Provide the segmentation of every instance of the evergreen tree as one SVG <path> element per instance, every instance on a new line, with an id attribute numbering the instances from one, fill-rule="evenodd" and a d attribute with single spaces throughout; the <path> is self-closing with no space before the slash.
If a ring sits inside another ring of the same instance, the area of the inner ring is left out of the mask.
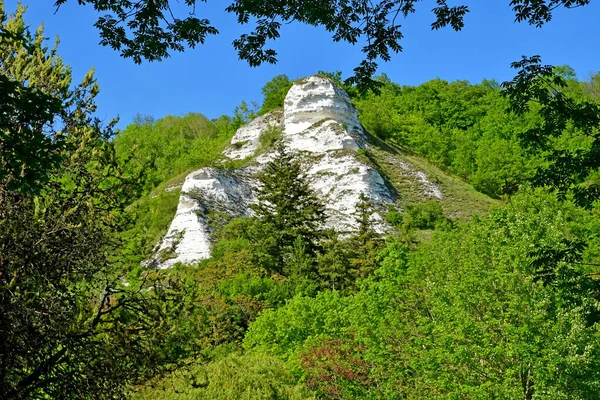
<path id="1" fill-rule="evenodd" d="M 284 272 L 289 278 L 291 284 L 291 288 L 304 293 L 308 292 L 312 293 L 316 292 L 315 278 L 315 264 L 316 260 L 315 255 L 310 253 L 307 245 L 301 236 L 297 236 L 294 241 L 292 246 L 287 249 L 287 254 L 284 268 Z"/>
<path id="2" fill-rule="evenodd" d="M 358 229 L 355 235 L 349 240 L 350 250 L 350 263 L 354 272 L 357 277 L 364 277 L 372 273 L 375 269 L 377 265 L 376 260 L 377 253 L 383 248 L 384 243 L 381 237 L 375 230 L 372 223 L 372 216 L 375 212 L 373 204 L 365 194 L 361 192 L 354 214 Z"/>
<path id="3" fill-rule="evenodd" d="M 318 257 L 318 271 L 322 288 L 332 290 L 344 290 L 352 286 L 354 279 L 349 260 L 349 252 L 347 243 L 340 241 L 336 232 L 332 229 L 326 232 L 326 239 L 323 243 L 323 251 Z"/>
<path id="4" fill-rule="evenodd" d="M 260 222 L 261 230 L 260 238 L 257 242 L 258 257 L 262 266 L 278 273 L 289 276 L 291 272 L 286 270 L 285 265 L 291 248 L 298 237 L 302 239 L 306 254 L 314 259 L 320 247 L 319 241 L 323 236 L 322 226 L 325 221 L 324 207 L 310 186 L 299 160 L 279 143 L 277 146 L 275 159 L 269 162 L 259 178 L 260 184 L 258 191 L 258 204 L 251 206 Z"/>

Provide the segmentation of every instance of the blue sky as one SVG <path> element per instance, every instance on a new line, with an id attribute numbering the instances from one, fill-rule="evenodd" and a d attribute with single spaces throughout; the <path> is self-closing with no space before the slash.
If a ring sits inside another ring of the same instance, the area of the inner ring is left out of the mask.
<path id="1" fill-rule="evenodd" d="M 22 0 L 29 7 L 25 19 L 34 29 L 43 20 L 48 38 L 60 37 L 59 53 L 73 69 L 76 79 L 81 79 L 90 67 L 94 67 L 100 88 L 98 117 L 108 120 L 118 115 L 121 119 L 119 127 L 124 128 L 137 113 L 160 117 L 198 111 L 211 118 L 230 113 L 243 100 L 261 102 L 260 88 L 274 75 L 285 74 L 292 78 L 307 76 L 320 70 L 331 71 L 341 70 L 346 78 L 362 58 L 359 46 L 331 42 L 331 34 L 321 29 L 296 24 L 286 25 L 273 47 L 278 51 L 279 64 L 251 68 L 238 58 L 231 44 L 232 40 L 252 28 L 239 26 L 233 16 L 222 11 L 229 2 L 213 0 L 198 5 L 196 15 L 209 18 L 222 34 L 208 38 L 206 45 L 175 54 L 165 61 L 135 65 L 131 59 L 122 59 L 117 52 L 99 45 L 99 36 L 93 25 L 98 16 L 91 7 L 78 7 L 76 0 L 71 0 L 55 14 L 54 0 Z M 553 21 L 540 29 L 515 22 L 507 1 L 462 1 L 457 3 L 468 4 L 472 10 L 466 17 L 466 26 L 460 33 L 447 29 L 432 32 L 428 27 L 434 18 L 430 10 L 435 3 L 431 0 L 424 0 L 415 14 L 404 21 L 403 53 L 396 54 L 390 63 L 381 63 L 379 72 L 385 72 L 393 81 L 401 84 L 416 85 L 437 77 L 451 81 L 461 79 L 475 83 L 485 79 L 509 80 L 514 74 L 509 65 L 524 55 L 541 54 L 543 62 L 556 65 L 568 64 L 584 79 L 600 69 L 600 53 L 597 49 L 600 32 L 600 2 L 578 9 L 556 11 Z M 17 0 L 4 0 L 8 12 L 15 9 Z"/>

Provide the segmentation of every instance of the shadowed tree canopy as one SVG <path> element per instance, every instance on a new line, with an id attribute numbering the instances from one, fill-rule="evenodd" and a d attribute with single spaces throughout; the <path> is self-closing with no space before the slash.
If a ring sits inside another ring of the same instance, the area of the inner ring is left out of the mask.
<path id="1" fill-rule="evenodd" d="M 335 42 L 361 43 L 364 58 L 354 70 L 354 75 L 347 80 L 361 87 L 374 87 L 378 83 L 370 78 L 376 73 L 378 60 L 389 61 L 392 53 L 403 51 L 400 42 L 403 37 L 400 24 L 402 20 L 415 12 L 417 3 L 423 3 L 432 8 L 433 18 L 431 28 L 435 30 L 448 26 L 457 31 L 463 29 L 465 16 L 469 11 L 468 5 L 449 5 L 447 0 L 426 1 L 420 0 L 328 0 L 324 1 L 304 0 L 235 0 L 224 9 L 228 12 L 235 14 L 240 24 L 253 26 L 248 33 L 243 34 L 232 43 L 241 60 L 245 60 L 252 66 L 277 62 L 277 53 L 269 44 L 280 36 L 280 29 L 284 23 L 298 22 L 327 29 Z M 145 59 L 151 61 L 165 59 L 171 52 L 185 50 L 186 45 L 192 48 L 205 42 L 208 36 L 219 34 L 218 27 L 212 25 L 211 21 L 196 14 L 196 5 L 208 0 L 186 0 L 182 2 L 174 0 L 76 0 L 81 5 L 90 5 L 101 14 L 95 25 L 100 32 L 101 43 L 121 52 L 122 57 L 131 58 L 138 64 Z M 515 20 L 540 27 L 551 20 L 555 10 L 561 7 L 574 8 L 588 5 L 591 0 L 512 0 L 508 3 L 515 15 Z M 56 0 L 55 4 L 58 8 L 70 0 Z"/>
<path id="2" fill-rule="evenodd" d="M 172 284 L 147 271 L 140 281 L 124 284 L 120 234 L 128 223 L 124 208 L 137 194 L 137 181 L 123 173 L 114 150 L 112 122 L 104 126 L 95 115 L 98 85 L 91 70 L 78 85 L 73 82 L 70 69 L 57 53 L 57 45 L 48 49 L 41 26 L 32 34 L 23 18 L 25 7 L 20 5 L 13 15 L 5 15 L 4 1 L 0 0 L 0 399 L 108 399 L 123 398 L 128 388 L 153 376 L 161 369 L 176 368 L 167 359 L 180 361 L 182 354 L 189 358 L 190 352 L 179 345 L 193 342 L 189 339 L 173 336 L 171 328 L 181 323 L 165 323 L 164 315 L 173 315 L 170 310 L 181 310 L 182 294 L 172 292 L 178 284 Z M 175 347 L 159 344 L 156 340 L 174 340 Z"/>

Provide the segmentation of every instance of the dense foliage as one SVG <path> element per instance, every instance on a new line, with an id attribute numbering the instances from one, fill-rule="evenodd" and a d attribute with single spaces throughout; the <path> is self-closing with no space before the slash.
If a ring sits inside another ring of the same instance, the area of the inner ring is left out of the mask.
<path id="1" fill-rule="evenodd" d="M 132 176 L 141 176 L 143 180 L 143 189 L 142 194 L 147 194 L 159 184 L 171 178 L 199 167 L 205 166 L 217 159 L 235 131 L 229 118 L 224 116 L 214 121 L 209 120 L 201 114 L 195 114 L 191 113 L 182 117 L 168 116 L 157 121 L 151 119 L 138 117 L 136 122 L 130 125 L 116 136 L 114 143 L 118 161 L 124 168 L 124 172 Z"/>
<path id="2" fill-rule="evenodd" d="M 211 351 L 201 369 L 189 369 L 184 380 L 175 377 L 163 382 L 165 398 L 201 397 L 215 384 L 225 393 L 245 393 L 253 389 L 256 397 L 296 398 L 298 389 L 307 397 L 340 399 L 447 398 L 593 398 L 598 389 L 600 286 L 596 272 L 600 263 L 600 223 L 597 196 L 580 208 L 576 175 L 571 185 L 532 190 L 541 171 L 549 171 L 553 152 L 566 148 L 588 153 L 596 131 L 567 125 L 549 140 L 550 151 L 541 151 L 527 141 L 528 132 L 552 123 L 537 103 L 517 114 L 514 101 L 493 80 L 475 84 L 435 80 L 416 87 L 401 87 L 381 76 L 382 95 L 361 95 L 349 88 L 365 126 L 386 141 L 416 153 L 472 182 L 480 191 L 507 198 L 508 205 L 499 205 L 490 214 L 467 223 L 449 220 L 439 202 L 407 203 L 401 213 L 391 208 L 386 218 L 396 229 L 385 242 L 372 230 L 372 205 L 363 197 L 355 217 L 360 230 L 349 239 L 321 229 L 314 207 L 302 208 L 303 201 L 311 203 L 310 190 L 302 185 L 301 161 L 284 152 L 265 170 L 257 218 L 235 219 L 218 227 L 212 258 L 201 263 L 198 269 L 178 270 L 203 288 L 196 299 L 212 317 Z M 566 66 L 549 72 L 566 80 L 559 93 L 573 104 L 594 108 L 597 75 L 588 82 L 577 81 Z M 265 103 L 280 107 L 289 81 L 278 77 L 265 86 Z M 272 389 L 264 393 L 245 366 L 256 360 L 256 368 L 274 368 L 273 359 L 279 359 L 281 372 L 263 372 Z M 233 362 L 243 370 L 233 375 L 207 376 Z M 156 391 L 145 387 L 139 396 L 158 396 Z M 555 109 L 553 116 L 561 112 L 573 119 L 570 109 Z M 324 74 L 339 82 L 339 74 Z M 290 203 L 298 195 L 305 200 Z M 218 351 L 227 343 L 234 347 Z"/>
<path id="3" fill-rule="evenodd" d="M 586 126 L 573 124 L 566 120 L 561 129 L 550 121 L 545 122 L 536 103 L 516 114 L 510 111 L 511 102 L 495 81 L 485 81 L 474 85 L 464 81 L 448 82 L 438 79 L 430 81 L 416 87 L 396 85 L 383 76 L 379 80 L 383 83 L 380 95 L 368 94 L 354 99 L 360 113 L 361 121 L 370 132 L 424 156 L 430 161 L 467 180 L 478 190 L 495 197 L 514 193 L 522 183 L 533 178 L 538 168 L 555 168 L 556 162 L 548 165 L 549 156 L 557 160 L 567 152 L 572 158 L 581 153 L 591 157 L 595 154 L 589 139 L 583 137 L 595 135 L 592 121 Z M 575 106 L 588 110 L 596 106 L 598 99 L 590 88 L 595 77 L 589 82 L 580 82 L 571 77 L 560 89 Z M 555 126 L 554 133 L 546 135 L 546 148 L 531 152 L 530 146 L 523 143 L 529 132 L 538 131 L 543 124 Z M 582 115 L 572 114 L 571 110 L 563 110 L 563 115 Z M 582 158 L 580 163 L 590 162 Z M 573 167 L 566 174 L 578 168 Z M 558 76 L 551 71 L 551 76 Z M 590 164 L 589 169 L 595 168 Z"/>
<path id="4" fill-rule="evenodd" d="M 522 61 L 513 63 L 513 68 L 519 69 L 518 75 L 511 81 L 503 84 L 507 96 L 510 100 L 511 110 L 518 115 L 522 115 L 531 110 L 530 103 L 534 102 L 539 105 L 540 121 L 521 134 L 521 142 L 530 150 L 544 153 L 544 159 L 547 163 L 536 171 L 533 183 L 539 186 L 549 186 L 557 188 L 562 197 L 568 192 L 573 193 L 578 203 L 589 207 L 600 195 L 600 106 L 598 99 L 585 94 L 595 79 L 582 87 L 573 78 L 570 86 L 564 76 L 569 70 L 564 68 L 557 70 L 548 65 L 542 65 L 539 57 L 523 57 Z"/>
<path id="5" fill-rule="evenodd" d="M 211 121 L 199 113 L 155 119 L 142 116 L 117 135 L 94 117 L 99 88 L 91 71 L 78 86 L 55 48 L 47 49 L 41 28 L 32 34 L 23 21 L 23 6 L 8 18 L 0 2 L 0 398 L 326 399 L 420 399 L 425 398 L 594 399 L 600 390 L 600 140 L 600 74 L 579 82 L 570 68 L 543 66 L 537 56 L 514 63 L 518 76 L 506 84 L 431 81 L 415 87 L 397 85 L 384 76 L 377 77 L 378 94 L 341 81 L 341 73 L 320 73 L 346 89 L 359 109 L 361 121 L 372 134 L 372 148 L 356 155 L 377 166 L 376 149 L 386 147 L 417 155 L 472 184 L 479 191 L 501 199 L 490 213 L 462 222 L 438 201 L 402 201 L 384 216 L 391 228 L 386 238 L 374 230 L 375 205 L 362 195 L 354 213 L 357 231 L 342 235 L 326 228 L 325 207 L 307 182 L 303 158 L 279 145 L 280 131 L 273 126 L 260 139 L 261 152 L 275 147 L 277 155 L 260 174 L 253 217 L 235 218 L 217 207 L 200 210 L 213 236 L 211 257 L 193 265 L 177 265 L 167 272 L 147 267 L 174 214 L 186 173 L 205 166 L 231 170 L 248 161 L 226 162 L 219 157 L 236 129 L 260 115 L 281 108 L 293 80 L 281 74 L 264 85 L 262 107 L 242 102 L 232 114 Z M 415 1 L 351 1 L 329 3 L 242 1 L 228 7 L 244 23 L 257 16 L 257 31 L 233 43 L 243 57 L 255 64 L 275 59 L 265 40 L 278 37 L 279 18 L 326 26 L 341 40 L 352 42 L 364 36 L 379 39 L 364 48 L 367 60 L 355 72 L 359 80 L 373 76 L 376 57 L 387 58 L 390 50 L 398 50 L 399 30 L 388 18 L 391 12 L 412 13 Z M 160 59 L 186 41 L 193 46 L 215 31 L 208 22 L 192 16 L 163 27 L 168 1 L 82 1 L 119 17 L 105 16 L 98 23 L 104 41 L 136 59 Z M 549 20 L 555 8 L 587 5 L 588 1 L 512 1 L 517 19 L 540 25 Z M 437 1 L 435 29 L 447 24 L 459 30 L 467 8 Z M 134 21 L 127 33 L 120 24 Z"/>
<path id="6" fill-rule="evenodd" d="M 0 62 L 1 82 L 8 92 L 2 92 L 0 139 L 1 158 L 0 191 L 0 392 L 2 398 L 67 398 L 90 399 L 122 397 L 127 387 L 178 365 L 184 355 L 193 354 L 194 343 L 183 332 L 171 330 L 188 309 L 177 282 L 147 273 L 137 282 L 124 286 L 118 234 L 123 228 L 123 207 L 134 199 L 138 182 L 124 174 L 115 156 L 111 126 L 103 127 L 94 116 L 96 106 L 94 100 L 100 90 L 91 70 L 79 85 L 73 85 L 69 69 L 55 52 L 45 46 L 42 28 L 32 36 L 23 20 L 24 6 L 7 19 L 0 1 L 0 25 L 3 43 Z"/>
<path id="7" fill-rule="evenodd" d="M 357 294 L 344 298 L 336 292 L 322 292 L 316 298 L 297 297 L 279 310 L 264 312 L 251 327 L 243 343 L 246 349 L 279 357 L 302 371 L 308 385 L 325 398 L 451 398 L 464 397 L 489 398 L 594 398 L 600 383 L 598 360 L 600 341 L 598 334 L 600 283 L 590 273 L 590 259 L 598 256 L 589 248 L 598 249 L 600 220 L 568 202 L 560 204 L 555 194 L 538 191 L 516 195 L 508 207 L 495 210 L 489 217 L 473 221 L 455 230 L 439 233 L 415 252 L 392 242 L 382 254 L 381 266 Z"/>

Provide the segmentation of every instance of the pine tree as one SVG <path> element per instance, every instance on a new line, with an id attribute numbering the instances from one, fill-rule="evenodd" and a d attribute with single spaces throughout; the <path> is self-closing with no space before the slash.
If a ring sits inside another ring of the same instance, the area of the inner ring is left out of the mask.
<path id="1" fill-rule="evenodd" d="M 355 220 L 358 225 L 358 232 L 349 240 L 350 250 L 350 263 L 357 277 L 364 277 L 372 273 L 376 267 L 376 258 L 377 254 L 383 247 L 384 242 L 379 234 L 373 229 L 371 218 L 375 211 L 372 203 L 368 197 L 362 192 L 356 205 Z"/>
<path id="2" fill-rule="evenodd" d="M 311 292 L 315 292 L 317 288 L 315 272 L 315 256 L 309 253 L 308 248 L 302 237 L 297 236 L 291 247 L 288 247 L 285 261 L 284 272 L 289 279 L 290 287 L 296 291 L 296 293 L 301 292 L 306 293 L 306 291 Z"/>
<path id="3" fill-rule="evenodd" d="M 309 184 L 300 162 L 294 155 L 286 151 L 283 145 L 279 143 L 276 149 L 276 157 L 266 165 L 264 172 L 259 177 L 260 187 L 258 191 L 258 203 L 252 206 L 261 225 L 261 237 L 257 241 L 257 246 L 260 250 L 258 256 L 261 261 L 262 266 L 269 270 L 288 276 L 293 272 L 286 271 L 285 264 L 289 251 L 293 246 L 296 238 L 300 237 L 305 247 L 305 253 L 314 259 L 320 247 L 319 242 L 323 235 L 322 225 L 325 221 L 324 207 Z"/>
<path id="4" fill-rule="evenodd" d="M 323 251 L 318 257 L 318 272 L 320 279 L 320 284 L 323 289 L 343 291 L 352 286 L 354 279 L 352 272 L 351 265 L 349 261 L 349 251 L 345 242 L 339 240 L 338 235 L 333 229 L 327 231 L 327 235 L 326 239 L 323 243 Z"/>

